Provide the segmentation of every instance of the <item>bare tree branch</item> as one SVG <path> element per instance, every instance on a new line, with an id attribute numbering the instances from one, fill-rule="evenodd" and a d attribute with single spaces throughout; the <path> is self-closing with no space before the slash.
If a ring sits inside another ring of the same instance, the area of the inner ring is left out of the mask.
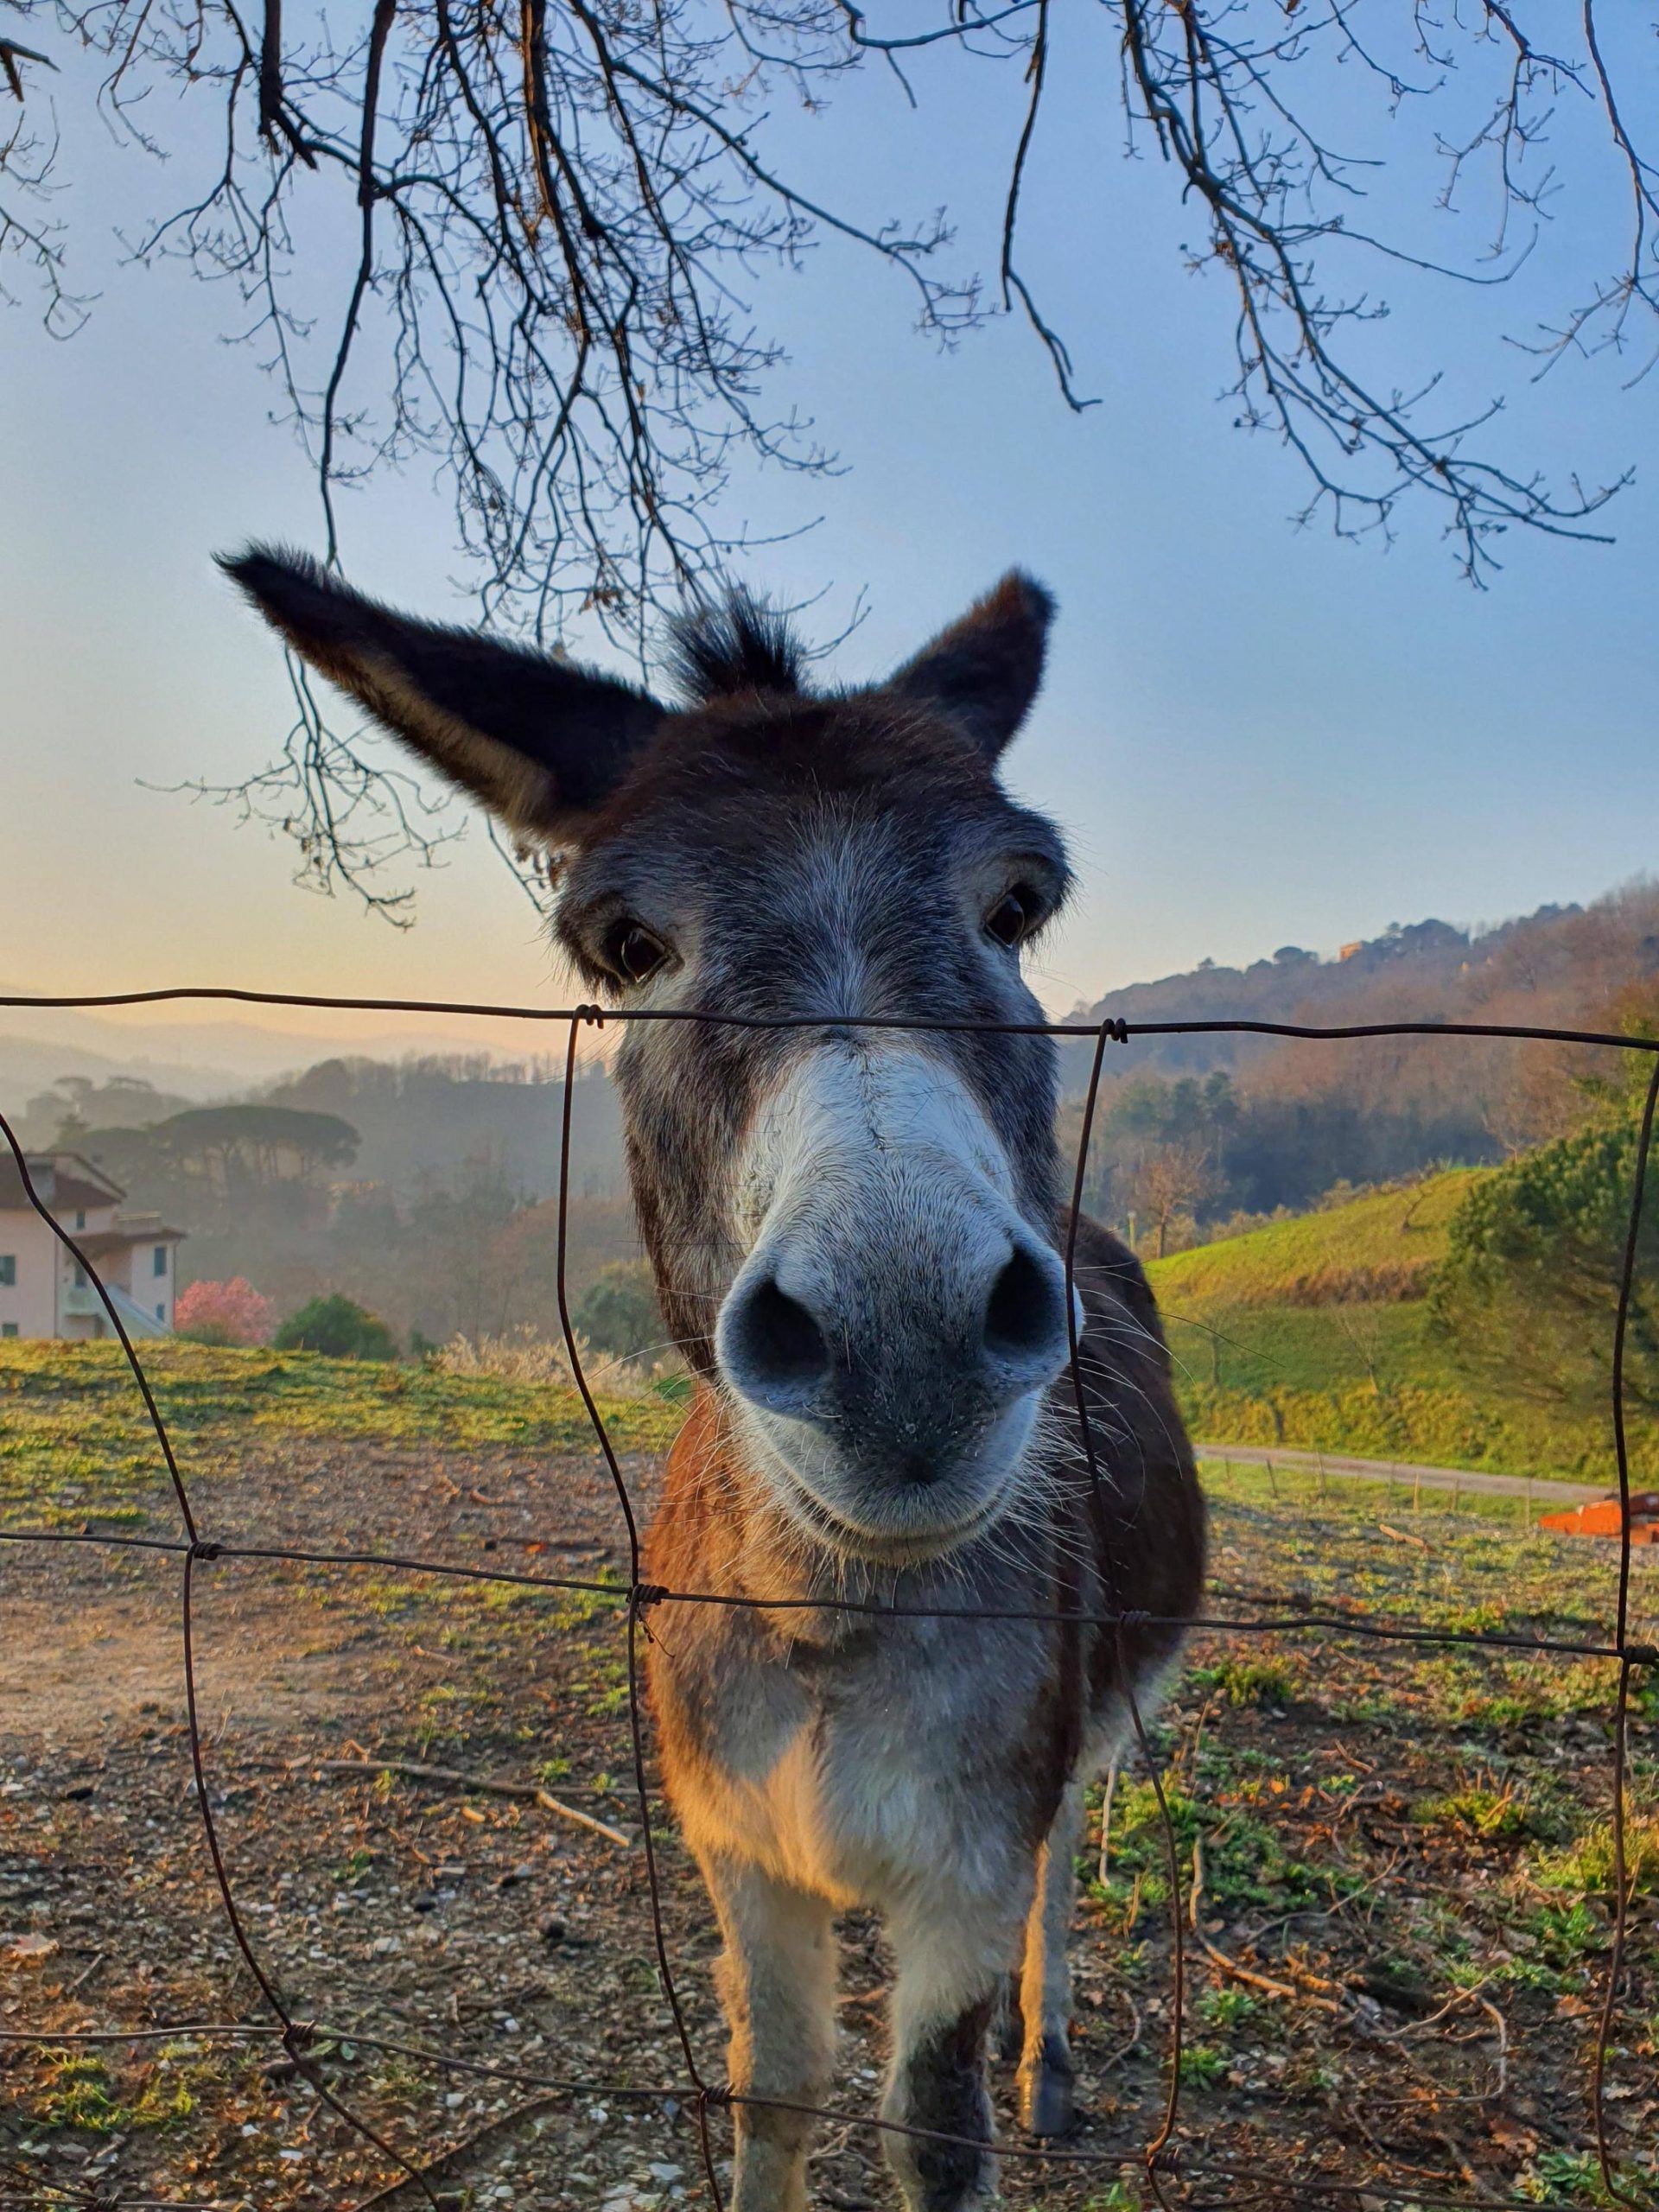
<path id="1" fill-rule="evenodd" d="M 1102 112 L 1100 139 L 1155 151 L 1202 227 L 1187 261 L 1223 278 L 1231 297 L 1233 359 L 1224 388 L 1238 423 L 1282 442 L 1309 489 L 1298 517 L 1347 536 L 1393 535 L 1402 501 L 1438 512 L 1465 575 L 1485 582 L 1506 529 L 1584 538 L 1621 482 L 1557 489 L 1501 454 L 1502 398 L 1454 407 L 1432 360 L 1395 384 L 1377 381 L 1374 271 L 1501 286 L 1523 264 L 1563 188 L 1548 143 L 1561 102 L 1597 120 L 1630 214 L 1618 256 L 1548 325 L 1513 334 L 1544 374 L 1568 354 L 1632 353 L 1640 377 L 1659 351 L 1659 175 L 1638 131 L 1656 105 L 1630 81 L 1637 29 L 1654 55 L 1652 0 L 1613 17 L 1594 0 L 1108 0 L 1066 11 L 1022 0 L 378 0 L 339 34 L 311 0 L 1 0 L 64 41 L 56 54 L 0 37 L 0 73 L 16 112 L 0 159 L 0 254 L 32 283 L 56 335 L 84 321 L 51 207 L 58 143 L 29 71 L 84 51 L 99 69 L 103 113 L 134 147 L 189 168 L 206 137 L 162 141 L 180 104 L 213 120 L 212 169 L 133 249 L 232 285 L 316 474 L 328 558 L 339 555 L 341 488 L 425 456 L 448 487 L 482 618 L 550 641 L 581 611 L 644 658 L 660 606 L 715 588 L 754 545 L 724 519 L 733 468 L 758 461 L 812 479 L 836 465 L 808 423 L 767 401 L 786 369 L 779 346 L 756 330 L 744 293 L 767 265 L 800 267 L 815 239 L 834 234 L 899 274 L 936 341 L 950 344 L 996 306 L 1028 321 L 1071 408 L 1086 406 L 1058 319 L 1024 271 L 1033 161 L 1050 126 L 1058 36 L 1112 41 L 1122 104 Z M 843 193 L 806 192 L 788 172 L 779 95 L 809 115 L 869 63 L 918 72 L 953 55 L 1002 71 L 1009 92 L 996 296 L 944 266 L 949 223 L 873 221 Z M 295 724 L 278 759 L 256 779 L 218 793 L 297 842 L 302 880 L 323 891 L 346 885 L 396 920 L 411 911 L 397 863 L 435 864 L 452 830 L 378 753 L 329 730 L 296 676 Z M 1322 123 L 1338 73 L 1375 98 L 1389 127 L 1421 110 L 1444 168 L 1434 205 L 1447 219 L 1484 195 L 1495 217 L 1467 259 L 1424 254 L 1399 207 L 1383 233 L 1358 219 L 1379 162 L 1338 149 Z M 355 248 L 346 277 L 299 246 L 289 218 L 303 194 L 308 240 L 334 206 Z"/>

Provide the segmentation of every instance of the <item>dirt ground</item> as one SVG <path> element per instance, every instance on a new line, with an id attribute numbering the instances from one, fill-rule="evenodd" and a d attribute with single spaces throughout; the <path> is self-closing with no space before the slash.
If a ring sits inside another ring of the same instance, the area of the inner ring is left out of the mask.
<path id="1" fill-rule="evenodd" d="M 658 1981 L 631 1765 L 625 1619 L 614 1602 L 429 1577 L 404 1568 L 222 1559 L 196 1566 L 196 1658 L 209 1794 L 247 1936 L 294 2017 L 320 2028 L 308 2057 L 327 2092 L 416 2165 L 442 2203 L 635 2211 L 707 2197 L 684 2064 Z M 1587 2080 L 1609 1951 L 1607 1667 L 1286 1635 L 1201 1637 L 1160 1730 L 1185 1894 L 1186 2039 L 1172 2203 L 1598 2202 Z M 178 1556 L 99 1546 L 4 1544 L 0 1559 L 0 2202 L 130 2202 L 264 2208 L 423 2205 L 429 2198 L 315 2088 L 271 2036 L 207 2032 L 270 2018 L 231 1937 L 205 1845 L 184 1728 Z M 617 1503 L 592 1455 L 462 1454 L 311 1445 L 257 1451 L 198 1494 L 204 1534 L 226 1542 L 443 1559 L 476 1567 L 620 1580 L 627 1559 Z M 1217 1478 L 1217 1601 L 1262 1597 L 1580 1637 L 1605 1633 L 1611 1554 L 1438 1516 L 1269 1496 L 1239 1472 Z M 1076 2048 L 1084 2115 L 1063 2164 L 1008 2159 L 1003 2185 L 1014 2205 L 1103 2211 L 1143 2202 L 1135 2169 L 1167 2099 L 1173 1945 L 1162 1840 L 1145 1782 L 1126 1774 L 1114 1797 L 1112 1857 L 1081 1909 Z M 847 2212 L 894 2204 L 869 2127 L 884 2058 L 880 1929 L 860 1917 L 845 1923 L 838 2123 L 824 2129 L 812 2167 L 813 2204 Z M 1659 1868 L 1652 1846 L 1637 1869 L 1627 1970 L 1606 2069 L 1608 2138 L 1632 2200 L 1659 2203 Z M 696 1876 L 658 1810 L 666 1942 L 690 2038 L 709 2081 L 722 2079 L 711 1925 Z M 1630 1730 L 1638 1850 L 1659 1826 L 1659 1699 L 1640 1688 Z M 626 1835 L 621 1846 L 537 1800 L 383 1769 L 390 1759 L 544 1791 Z M 1638 1618 L 1659 1615 L 1658 1554 L 1637 1562 Z M 160 1490 L 126 1531 L 172 1532 Z M 626 1471 L 648 1504 L 654 1467 L 636 1458 Z M 999 2126 L 1020 2146 L 1003 2071 Z M 717 2163 L 730 2149 L 719 2111 L 709 2120 Z"/>

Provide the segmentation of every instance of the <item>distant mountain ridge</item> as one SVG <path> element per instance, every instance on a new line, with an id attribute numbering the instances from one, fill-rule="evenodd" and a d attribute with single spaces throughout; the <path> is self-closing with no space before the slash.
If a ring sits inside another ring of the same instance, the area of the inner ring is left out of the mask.
<path id="1" fill-rule="evenodd" d="M 1133 1024 L 1188 1020 L 1255 1020 L 1328 1023 L 1468 1020 L 1577 1026 L 1595 1018 L 1620 988 L 1659 969 L 1659 887 L 1643 880 L 1585 906 L 1551 905 L 1487 929 L 1468 931 L 1436 918 L 1391 926 L 1378 937 L 1345 945 L 1333 960 L 1291 944 L 1243 969 L 1204 963 L 1192 970 L 1111 991 L 1072 1017 L 1095 1024 L 1118 1018 Z M 1201 1074 L 1216 1068 L 1239 1069 L 1277 1049 L 1274 1039 L 1223 1033 L 1132 1039 L 1111 1055 L 1114 1073 Z M 1081 1080 L 1088 1048 L 1073 1046 L 1065 1052 L 1068 1087 Z"/>

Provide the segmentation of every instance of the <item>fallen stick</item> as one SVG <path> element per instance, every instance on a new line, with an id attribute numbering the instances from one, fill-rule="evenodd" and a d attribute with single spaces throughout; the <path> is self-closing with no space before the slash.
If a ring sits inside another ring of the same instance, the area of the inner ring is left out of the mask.
<path id="1" fill-rule="evenodd" d="M 1427 1552 L 1430 1548 L 1427 1541 L 1420 1535 L 1408 1532 L 1401 1531 L 1385 1522 L 1379 1521 L 1377 1526 L 1382 1534 L 1398 1542 L 1414 1545 Z"/>
<path id="2" fill-rule="evenodd" d="M 601 1835 L 621 1848 L 632 1848 L 632 1839 L 622 1831 L 556 1797 L 538 1785 L 486 1779 L 444 1766 L 417 1762 L 379 1758 L 301 1761 L 318 1772 L 391 1773 L 433 1782 L 468 1791 L 500 1795 L 533 1801 L 551 1812 Z"/>
<path id="3" fill-rule="evenodd" d="M 101 1950 L 94 1954 L 90 1962 L 73 1980 L 65 1986 L 62 1993 L 65 1998 L 76 1994 L 105 1962 L 108 1954 Z"/>
<path id="4" fill-rule="evenodd" d="M 1340 2013 L 1340 2005 L 1334 2000 L 1269 1978 L 1244 1966 L 1222 1952 L 1198 1930 L 1198 1941 L 1204 1954 L 1229 1976 L 1281 1999 L 1306 2004 L 1334 2014 Z"/>

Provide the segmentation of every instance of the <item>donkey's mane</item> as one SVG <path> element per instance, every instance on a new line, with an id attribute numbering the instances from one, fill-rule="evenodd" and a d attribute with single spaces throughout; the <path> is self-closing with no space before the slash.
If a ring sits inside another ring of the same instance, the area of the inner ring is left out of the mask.
<path id="1" fill-rule="evenodd" d="M 732 696 L 763 692 L 793 696 L 801 693 L 805 650 L 785 615 L 739 588 L 719 601 L 706 603 L 676 618 L 671 625 L 668 667 L 690 703 L 702 705 Z"/>

